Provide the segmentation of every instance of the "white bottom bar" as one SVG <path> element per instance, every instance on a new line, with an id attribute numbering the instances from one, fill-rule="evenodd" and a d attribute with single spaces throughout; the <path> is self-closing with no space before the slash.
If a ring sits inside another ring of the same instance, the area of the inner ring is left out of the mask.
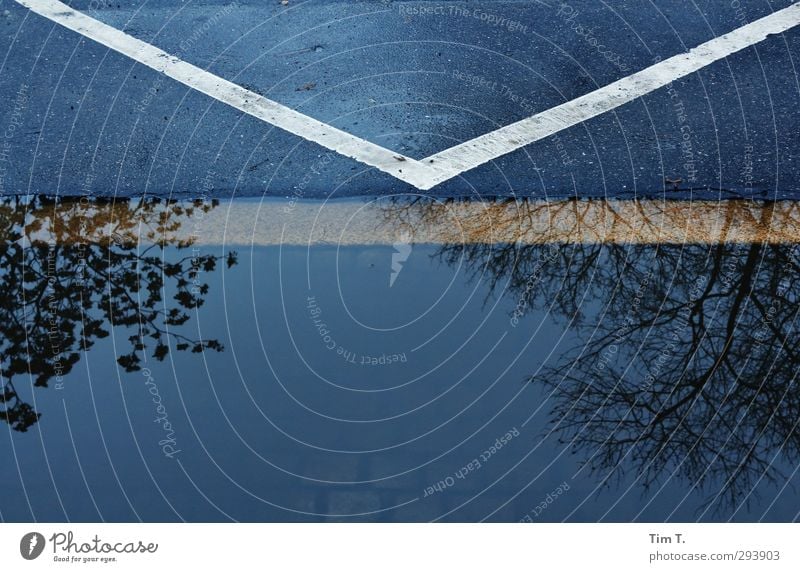
<path id="1" fill-rule="evenodd" d="M 647 570 L 799 570 L 796 524 L 588 524 L 538 525 L 370 525 L 336 524 L 287 525 L 269 524 L 7 524 L 2 526 L 2 552 L 8 564 L 32 570 L 82 569 L 86 567 L 119 570 L 187 570 L 189 566 L 201 566 L 201 570 L 248 570 L 401 571 L 456 570 L 460 572 L 499 570 L 591 570 L 638 571 Z M 44 551 L 34 560 L 26 561 L 20 553 L 29 543 L 19 544 L 26 533 L 37 532 L 45 537 Z M 154 553 L 96 553 L 93 546 L 124 548 L 125 542 L 137 547 L 158 544 Z M 73 545 L 65 551 L 71 531 Z M 91 551 L 79 552 L 85 542 Z"/>

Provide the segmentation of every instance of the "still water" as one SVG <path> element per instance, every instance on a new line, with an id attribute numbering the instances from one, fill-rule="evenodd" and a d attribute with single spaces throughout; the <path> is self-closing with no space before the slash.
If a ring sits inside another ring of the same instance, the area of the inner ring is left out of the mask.
<path id="1" fill-rule="evenodd" d="M 162 201 L 103 202 L 13 199 L 0 203 L 2 412 L 1 516 L 4 521 L 652 521 L 790 521 L 799 518 L 800 403 L 796 325 L 800 272 L 797 213 L 791 203 L 441 202 L 423 198 L 356 202 L 252 201 L 175 203 Z"/>

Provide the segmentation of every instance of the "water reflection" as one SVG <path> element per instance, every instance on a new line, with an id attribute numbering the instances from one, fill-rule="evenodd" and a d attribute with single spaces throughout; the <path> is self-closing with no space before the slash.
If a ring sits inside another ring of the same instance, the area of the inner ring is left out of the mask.
<path id="1" fill-rule="evenodd" d="M 435 200 L 318 203 L 238 202 L 219 209 L 214 203 L 37 201 L 0 203 L 3 229 L 2 415 L 12 428 L 23 432 L 39 419 L 38 407 L 47 407 L 47 422 L 8 441 L 15 459 L 0 476 L 38 493 L 28 506 L 6 499 L 3 515 L 21 519 L 216 520 L 224 513 L 243 520 L 521 520 L 563 482 L 570 488 L 539 520 L 794 519 L 792 483 L 798 455 L 794 333 L 800 265 L 797 210 L 792 203 L 487 202 Z M 158 407 L 166 408 L 180 455 L 180 471 L 162 450 L 163 430 L 152 419 Z M 222 272 L 238 259 L 207 254 L 230 244 L 250 243 L 246 271 Z M 513 429 L 520 434 L 463 480 L 458 472 Z M 363 356 L 405 355 L 402 361 L 348 360 L 344 351 Z M 50 484 L 35 481 L 52 457 L 55 473 Z M 226 352 L 217 340 L 197 338 L 201 325 L 226 341 Z M 48 492 L 59 488 L 72 492 L 66 508 Z M 117 491 L 119 477 L 137 501 L 129 504 Z M 449 478 L 454 484 L 427 496 L 424 491 Z M 91 466 L 91 490 L 76 467 Z M 749 508 L 757 492 L 769 497 Z"/>
<path id="2" fill-rule="evenodd" d="M 582 343 L 532 380 L 553 390 L 553 426 L 575 449 L 583 452 L 591 469 L 610 482 L 616 471 L 634 469 L 646 490 L 676 472 L 693 487 L 706 488 L 714 501 L 736 507 L 761 480 L 785 483 L 776 458 L 797 462 L 800 443 L 797 427 L 800 402 L 794 383 L 799 363 L 794 347 L 799 275 L 794 246 L 753 244 L 749 245 L 665 246 L 655 249 L 609 246 L 602 257 L 616 263 L 593 265 L 591 275 L 582 266 L 588 259 L 582 251 L 554 274 L 573 278 L 556 286 L 553 279 L 542 282 L 542 289 L 566 301 L 558 306 L 569 317 L 577 312 L 576 296 L 595 295 L 606 302 L 601 315 L 584 318 L 577 322 L 583 337 Z"/>
<path id="3" fill-rule="evenodd" d="M 800 289 L 800 251 L 795 244 L 740 243 L 676 244 L 563 243 L 564 227 L 557 224 L 542 230 L 540 244 L 451 244 L 442 246 L 436 254 L 450 265 L 467 262 L 473 275 L 487 281 L 495 293 L 516 301 L 509 321 L 515 328 L 523 315 L 550 311 L 576 332 L 580 341 L 530 379 L 547 390 L 551 406 L 550 430 L 584 459 L 584 470 L 593 472 L 603 486 L 633 475 L 645 491 L 656 492 L 669 478 L 683 478 L 688 490 L 701 490 L 715 510 L 736 510 L 753 499 L 752 492 L 761 483 L 785 484 L 789 478 L 780 467 L 796 465 L 800 459 L 800 394 L 794 386 L 800 360 L 796 348 L 796 322 Z M 761 228 L 782 228 L 781 215 L 793 216 L 794 208 L 775 208 L 775 204 L 724 203 L 721 236 L 728 236 L 730 223 L 745 210 Z M 512 236 L 530 220 L 543 216 L 529 211 L 530 204 L 502 202 L 504 217 L 472 218 L 467 224 L 495 224 L 491 232 Z M 632 222 L 608 208 L 605 231 L 614 235 L 617 226 L 628 228 Z M 422 218 L 429 223 L 445 218 L 449 206 L 433 203 Z M 401 220 L 409 207 L 402 203 L 390 216 Z M 558 208 L 586 209 L 586 203 L 564 202 Z"/>
<path id="4" fill-rule="evenodd" d="M 800 205 L 794 201 L 771 202 L 744 200 L 712 201 L 607 200 L 521 200 L 505 198 L 482 201 L 455 198 L 435 199 L 421 196 L 412 199 L 400 198 L 374 203 L 382 215 L 383 225 L 395 228 L 412 228 L 417 241 L 459 244 L 506 245 L 628 243 L 646 244 L 669 243 L 673 244 L 729 242 L 740 243 L 792 243 L 800 240 Z M 382 227 L 373 227 L 373 233 L 380 236 Z"/>
<path id="5" fill-rule="evenodd" d="M 192 250 L 193 236 L 177 236 L 181 223 L 215 209 L 216 202 L 178 203 L 154 200 L 124 201 L 53 200 L 41 198 L 31 201 L 17 197 L 0 201 L 0 292 L 0 366 L 2 374 L 1 418 L 17 431 L 25 432 L 42 417 L 29 402 L 33 387 L 63 386 L 64 379 L 97 340 L 109 336 L 111 328 L 129 329 L 128 347 L 118 347 L 117 362 L 126 372 L 139 370 L 144 352 L 161 362 L 172 350 L 198 352 L 206 350 L 222 351 L 222 346 L 217 339 L 197 339 L 184 333 L 192 311 L 203 304 L 209 288 L 202 275 L 216 270 L 221 258 Z M 166 248 L 185 253 L 165 259 Z M 234 252 L 224 260 L 228 267 L 237 263 Z"/>

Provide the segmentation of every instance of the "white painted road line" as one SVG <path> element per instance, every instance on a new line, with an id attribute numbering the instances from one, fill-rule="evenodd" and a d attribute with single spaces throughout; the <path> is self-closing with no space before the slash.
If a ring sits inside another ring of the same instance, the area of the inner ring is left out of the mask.
<path id="1" fill-rule="evenodd" d="M 130 58 L 179 82 L 245 113 L 338 153 L 379 169 L 414 186 L 425 186 L 431 178 L 431 168 L 425 168 L 417 161 L 316 120 L 195 66 L 102 22 L 73 9 L 64 3 L 54 0 L 15 0 L 20 4 L 48 19 Z"/>
<path id="2" fill-rule="evenodd" d="M 800 24 L 800 2 L 703 44 L 684 54 L 679 54 L 583 96 L 418 161 L 404 156 L 307 116 L 197 67 L 55 0 L 15 0 L 20 4 L 48 19 L 99 43 L 196 90 L 261 120 L 348 157 L 374 167 L 421 190 L 427 190 L 466 171 L 626 104 L 739 51 L 763 41 L 767 36 L 784 32 Z"/>
<path id="3" fill-rule="evenodd" d="M 763 41 L 767 36 L 784 32 L 800 24 L 800 1 L 791 6 L 702 44 L 686 53 L 676 55 L 599 89 L 548 110 L 453 147 L 427 158 L 426 162 L 432 159 L 440 170 L 442 178 L 436 184 L 508 153 L 605 113 L 665 86 L 728 56 Z"/>

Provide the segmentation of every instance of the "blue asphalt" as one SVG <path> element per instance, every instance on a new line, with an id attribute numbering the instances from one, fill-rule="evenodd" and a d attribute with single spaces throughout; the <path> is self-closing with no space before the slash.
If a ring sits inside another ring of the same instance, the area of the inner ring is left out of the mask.
<path id="1" fill-rule="evenodd" d="M 142 1 L 92 2 L 84 0 L 67 3 L 201 67 L 323 121 L 418 159 L 574 98 L 792 4 L 791 0 L 693 1 L 676 0 L 476 2 L 304 1 Z M 413 187 L 240 113 L 33 14 L 12 1 L 0 0 L 0 193 L 63 195 L 254 196 L 339 197 L 416 192 Z M 630 104 L 468 172 L 427 192 L 433 195 L 552 197 L 723 197 L 800 198 L 800 29 L 794 28 Z"/>

